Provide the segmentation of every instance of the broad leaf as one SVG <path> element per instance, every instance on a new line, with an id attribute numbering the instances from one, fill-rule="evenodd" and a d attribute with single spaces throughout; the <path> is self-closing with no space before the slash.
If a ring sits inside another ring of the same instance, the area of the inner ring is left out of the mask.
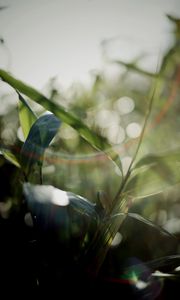
<path id="1" fill-rule="evenodd" d="M 39 238 L 41 239 L 44 232 L 45 232 L 46 243 L 49 248 L 52 247 L 51 243 L 63 244 L 65 247 L 67 242 L 71 257 L 74 253 L 72 252 L 77 249 L 76 255 L 79 256 L 80 254 L 79 250 L 83 249 L 92 238 L 96 231 L 99 220 L 99 218 L 94 204 L 90 202 L 86 199 L 70 192 L 61 190 L 50 185 L 33 185 L 29 183 L 25 183 L 23 186 L 24 195 L 29 209 L 31 213 L 35 218 L 36 225 L 40 234 Z M 58 254 L 57 261 L 59 260 L 59 252 Z M 48 232 L 51 232 L 50 236 L 48 236 Z"/>
<path id="2" fill-rule="evenodd" d="M 141 198 L 160 193 L 174 185 L 180 183 L 180 174 L 179 170 L 180 162 L 180 150 L 175 152 L 167 153 L 160 155 L 149 155 L 141 159 L 135 166 L 132 172 L 131 177 L 126 187 L 125 191 L 134 198 Z"/>
<path id="3" fill-rule="evenodd" d="M 122 168 L 120 159 L 118 153 L 113 150 L 111 145 L 107 141 L 106 139 L 94 132 L 84 124 L 81 120 L 77 118 L 60 105 L 53 102 L 47 98 L 42 94 L 35 89 L 27 85 L 21 81 L 16 79 L 4 70 L 0 69 L 0 78 L 6 82 L 10 85 L 15 89 L 27 96 L 32 100 L 43 106 L 46 110 L 50 111 L 56 115 L 61 120 L 74 128 L 90 145 L 99 150 L 102 151 L 117 164 L 122 173 Z"/>
<path id="4" fill-rule="evenodd" d="M 25 140 L 26 139 L 29 133 L 30 129 L 34 123 L 37 119 L 37 117 L 35 113 L 32 110 L 24 98 L 18 93 L 19 99 L 19 117 L 20 123 L 24 136 Z"/>
<path id="5" fill-rule="evenodd" d="M 48 147 L 51 141 L 54 137 L 58 130 L 60 125 L 60 121 L 52 114 L 48 114 L 42 116 L 34 123 L 24 144 L 21 150 L 21 163 L 23 168 L 27 175 L 28 175 L 32 168 L 34 164 L 39 163 L 42 161 L 45 149 Z"/>

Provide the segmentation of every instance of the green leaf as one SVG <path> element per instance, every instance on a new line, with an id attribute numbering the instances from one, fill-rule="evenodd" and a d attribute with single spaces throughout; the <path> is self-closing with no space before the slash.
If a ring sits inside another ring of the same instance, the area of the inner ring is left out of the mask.
<path id="1" fill-rule="evenodd" d="M 32 168 L 34 164 L 39 163 L 42 161 L 45 149 L 49 146 L 49 144 L 59 129 L 60 123 L 59 119 L 58 119 L 52 114 L 47 114 L 42 116 L 33 124 L 33 125 L 25 142 L 21 150 L 21 163 L 23 168 L 27 175 L 28 175 Z"/>
<path id="2" fill-rule="evenodd" d="M 37 90 L 27 85 L 21 81 L 16 79 L 4 70 L 0 69 L 0 75 L 1 79 L 7 83 L 15 89 L 27 96 L 32 100 L 43 106 L 46 110 L 51 111 L 55 115 L 61 120 L 74 128 L 90 145 L 99 150 L 104 152 L 111 159 L 116 163 L 122 172 L 121 160 L 118 153 L 113 150 L 111 145 L 107 141 L 106 139 L 94 132 L 84 124 L 81 120 L 77 118 L 72 114 L 70 113 L 64 108 L 58 104 L 52 102 Z"/>
<path id="3" fill-rule="evenodd" d="M 74 205 L 73 206 L 77 211 L 77 212 L 81 213 L 83 217 L 88 218 L 88 216 L 95 217 L 95 221 L 96 220 L 98 219 L 98 215 L 95 208 L 96 206 L 95 204 L 82 197 L 71 192 L 61 190 L 53 186 L 49 185 L 36 185 L 28 183 L 24 183 L 23 186 L 24 193 L 26 197 L 29 206 L 32 211 L 33 214 L 38 215 L 38 214 L 43 215 L 43 209 L 41 210 L 40 208 L 47 207 L 47 209 L 54 207 L 58 208 L 59 207 L 66 207 L 70 205 Z"/>
<path id="4" fill-rule="evenodd" d="M 4 157 L 14 165 L 19 168 L 20 168 L 20 164 L 17 158 L 12 152 L 13 151 L 11 151 L 7 149 L 1 149 L 1 151 Z"/>
<path id="5" fill-rule="evenodd" d="M 19 97 L 19 115 L 20 125 L 21 125 L 24 136 L 25 140 L 26 139 L 29 133 L 30 129 L 34 123 L 37 119 L 37 117 L 35 113 L 32 110 L 24 98 L 17 92 Z"/>
<path id="6" fill-rule="evenodd" d="M 165 153 L 161 155 L 149 155 L 141 159 L 135 166 L 130 179 L 126 186 L 125 191 L 134 198 L 142 198 L 160 193 L 176 184 L 180 183 L 180 174 L 179 170 L 180 160 L 180 151 Z"/>

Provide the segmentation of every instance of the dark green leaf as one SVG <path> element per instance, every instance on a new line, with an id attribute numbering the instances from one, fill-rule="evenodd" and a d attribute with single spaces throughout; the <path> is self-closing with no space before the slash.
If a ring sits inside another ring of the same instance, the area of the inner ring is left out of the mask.
<path id="1" fill-rule="evenodd" d="M 50 229 L 52 236 L 52 231 L 58 240 L 55 242 L 66 244 L 66 242 L 73 243 L 74 239 L 78 240 L 78 245 L 83 248 L 88 241 L 93 236 L 96 231 L 97 226 L 98 222 L 98 215 L 96 212 L 95 205 L 84 198 L 78 195 L 73 194 L 73 193 L 61 190 L 50 185 L 33 185 L 26 182 L 23 186 L 24 194 L 29 208 L 32 215 L 36 217 L 36 224 L 40 232 L 46 231 L 46 235 Z"/>
<path id="2" fill-rule="evenodd" d="M 35 89 L 16 79 L 4 70 L 0 69 L 0 78 L 7 83 L 20 92 L 27 96 L 31 99 L 43 106 L 46 110 L 50 111 L 56 115 L 61 120 L 71 126 L 78 131 L 79 134 L 91 145 L 95 148 L 103 152 L 117 164 L 121 171 L 122 171 L 121 161 L 118 153 L 113 150 L 111 145 L 107 141 L 106 139 L 94 132 L 84 124 L 81 120 L 77 118 L 72 114 L 70 113 L 64 108 L 58 104 L 54 103 L 47 98 Z"/>
<path id="3" fill-rule="evenodd" d="M 28 202 L 28 203 L 32 210 L 34 214 L 42 213 L 43 215 L 43 212 L 39 211 L 39 207 L 37 206 L 45 205 L 54 206 L 58 207 L 59 206 L 64 207 L 69 205 L 73 203 L 74 207 L 78 210 L 84 215 L 85 214 L 91 215 L 94 214 L 97 218 L 97 214 L 95 210 L 95 204 L 92 203 L 86 199 L 82 197 L 71 192 L 61 190 L 50 185 L 35 185 L 28 183 L 24 183 L 23 187 L 24 189 L 24 193 Z"/>
<path id="4" fill-rule="evenodd" d="M 121 226 L 118 230 L 118 234 L 120 234 L 121 238 L 120 242 L 117 244 L 112 244 L 112 248 L 109 249 L 109 257 L 113 256 L 114 261 L 114 265 L 121 266 L 127 271 L 129 267 L 135 270 L 135 265 L 140 264 L 138 265 L 146 266 L 152 271 L 161 268 L 162 271 L 169 271 L 168 266 L 169 265 L 165 263 L 169 260 L 169 255 L 178 253 L 178 247 L 179 243 L 177 238 L 159 226 L 137 214 L 131 213 L 125 214 L 121 214 L 123 213 L 112 216 L 110 223 L 115 219 L 120 219 L 121 221 L 123 217 L 125 217 L 124 221 Z M 138 268 L 139 271 L 144 269 L 142 268 Z M 162 268 L 166 266 L 166 270 Z M 177 267 L 177 260 L 176 265 Z"/>
<path id="5" fill-rule="evenodd" d="M 23 168 L 27 175 L 30 172 L 33 165 L 42 161 L 44 152 L 45 150 L 49 145 L 49 144 L 54 137 L 58 130 L 60 125 L 60 121 L 52 114 L 48 114 L 42 116 L 34 123 L 24 144 L 21 150 L 21 163 Z"/>

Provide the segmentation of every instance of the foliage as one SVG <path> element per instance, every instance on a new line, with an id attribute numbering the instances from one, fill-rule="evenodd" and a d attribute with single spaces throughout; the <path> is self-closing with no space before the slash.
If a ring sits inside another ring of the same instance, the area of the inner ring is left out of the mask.
<path id="1" fill-rule="evenodd" d="M 33 265 L 36 271 L 32 271 L 30 280 L 34 289 L 46 288 L 46 282 L 54 287 L 62 280 L 66 281 L 71 271 L 78 279 L 91 278 L 92 282 L 98 278 L 98 284 L 106 282 L 116 290 L 116 283 L 122 284 L 126 281 L 133 289 L 132 294 L 140 299 L 149 294 L 151 299 L 155 299 L 161 291 L 164 278 L 179 279 L 178 267 L 180 257 L 178 253 L 178 239 L 180 231 L 170 227 L 170 217 L 164 226 L 158 221 L 163 214 L 167 214 L 171 205 L 179 208 L 179 199 L 178 192 L 180 181 L 179 169 L 180 155 L 177 127 L 179 127 L 178 104 L 180 74 L 179 59 L 179 20 L 169 16 L 170 20 L 176 24 L 176 38 L 172 47 L 164 56 L 158 71 L 154 74 L 142 69 L 135 63 L 125 63 L 120 60 L 112 62 L 126 67 L 129 72 L 117 79 L 120 84 L 108 82 L 103 74 L 98 74 L 90 90 L 77 87 L 71 89 L 71 96 L 63 96 L 51 85 L 50 97 L 45 96 L 34 88 L 29 86 L 4 70 L 0 70 L 0 78 L 14 89 L 18 104 L 1 116 L 1 152 L 0 173 L 3 181 L 8 182 L 0 202 L 1 225 L 4 229 L 3 243 L 9 246 L 15 240 L 7 241 L 10 227 L 21 242 L 19 246 L 32 255 L 30 261 L 35 259 L 32 253 L 38 253 L 38 267 Z M 8 119 L 13 114 L 16 118 L 16 125 L 9 131 L 16 132 L 15 141 L 8 140 L 6 124 Z M 142 76 L 135 88 L 128 77 L 130 72 L 135 72 Z M 161 207 L 162 199 L 166 199 L 167 208 Z M 19 127 L 24 135 L 21 141 L 18 135 Z M 136 134 L 129 130 L 133 123 Z M 40 114 L 36 103 L 42 107 Z M 136 108 L 131 98 L 135 99 Z M 143 80 L 146 84 L 141 88 Z M 172 127 L 168 127 L 170 120 Z M 12 169 L 8 175 L 8 168 Z"/>

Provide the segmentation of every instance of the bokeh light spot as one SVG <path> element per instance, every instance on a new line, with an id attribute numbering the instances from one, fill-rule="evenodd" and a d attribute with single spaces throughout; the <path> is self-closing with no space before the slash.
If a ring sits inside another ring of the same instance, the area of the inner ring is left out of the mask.
<path id="1" fill-rule="evenodd" d="M 134 100 L 129 97 L 125 96 L 120 98 L 115 102 L 114 107 L 114 108 L 118 110 L 121 115 L 127 114 L 133 111 L 135 106 L 134 101 Z"/>
<path id="2" fill-rule="evenodd" d="M 112 247 L 114 247 L 118 246 L 121 242 L 123 238 L 122 234 L 119 232 L 117 232 L 111 244 Z"/>
<path id="3" fill-rule="evenodd" d="M 126 127 L 126 131 L 127 135 L 131 138 L 136 138 L 140 136 L 141 132 L 141 127 L 138 123 L 134 122 L 131 123 L 127 125 L 129 126 Z"/>
<path id="4" fill-rule="evenodd" d="M 125 138 L 125 131 L 122 127 L 117 124 L 115 125 L 116 124 L 112 125 L 107 129 L 107 137 L 109 141 L 113 144 L 119 144 L 123 142 Z"/>

